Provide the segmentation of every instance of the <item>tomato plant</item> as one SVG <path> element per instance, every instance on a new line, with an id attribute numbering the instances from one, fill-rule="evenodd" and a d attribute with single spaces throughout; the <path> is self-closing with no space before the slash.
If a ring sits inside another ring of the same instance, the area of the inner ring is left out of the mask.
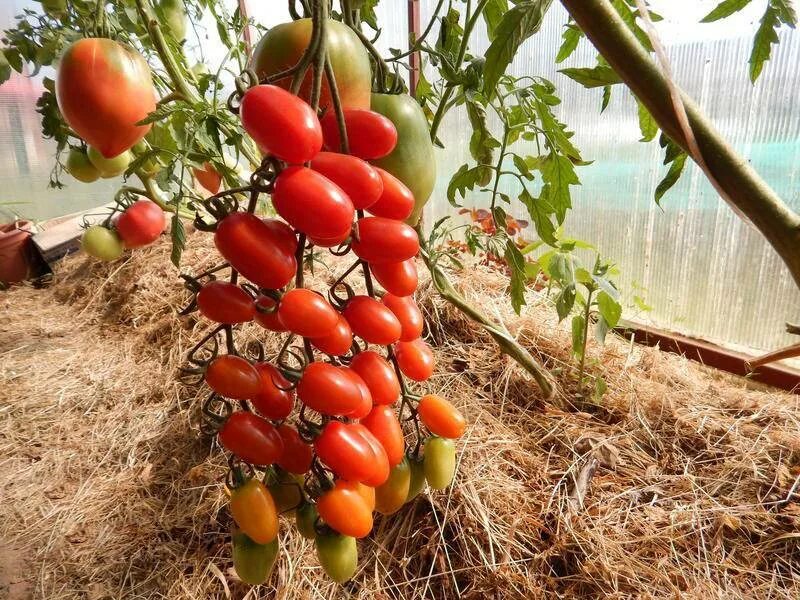
<path id="1" fill-rule="evenodd" d="M 404 342 L 409 342 L 418 338 L 422 335 L 424 324 L 424 320 L 422 314 L 412 296 L 399 297 L 387 292 L 381 299 L 382 303 L 394 313 L 401 325 L 401 331 L 400 340 Z"/>
<path id="2" fill-rule="evenodd" d="M 291 412 L 294 405 L 294 394 L 291 388 L 291 384 L 283 375 L 279 369 L 269 362 L 260 362 L 254 366 L 260 378 L 259 388 L 256 394 L 249 398 L 258 412 L 265 417 L 272 420 L 281 420 L 287 418 Z"/>
<path id="3" fill-rule="evenodd" d="M 429 486 L 435 490 L 442 490 L 449 486 L 453 479 L 455 471 L 456 463 L 455 445 L 453 441 L 445 438 L 437 437 L 431 437 L 426 440 L 424 448 L 424 460 L 423 465 L 425 478 Z"/>
<path id="4" fill-rule="evenodd" d="M 120 215 L 116 222 L 116 229 L 119 236 L 127 248 L 138 248 L 154 242 L 164 230 L 166 225 L 164 213 L 158 205 L 148 199 L 142 199 L 137 201 Z"/>
<path id="5" fill-rule="evenodd" d="M 251 585 L 260 585 L 268 579 L 274 567 L 277 558 L 279 547 L 277 537 L 266 544 L 260 544 L 251 539 L 248 535 L 239 529 L 232 532 L 232 557 L 234 569 L 239 578 L 245 583 Z"/>
<path id="6" fill-rule="evenodd" d="M 283 452 L 283 439 L 275 427 L 269 422 L 249 412 L 239 411 L 230 415 L 221 428 L 218 435 L 220 443 L 228 450 L 243 460 L 254 465 L 261 466 L 271 465 L 281 459 Z"/>
<path id="7" fill-rule="evenodd" d="M 339 533 L 356 538 L 362 538 L 369 534 L 373 527 L 372 508 L 365 500 L 355 483 L 338 479 L 334 488 L 322 494 L 317 502 L 317 508 L 319 515 L 327 525 Z"/>
<path id="8" fill-rule="evenodd" d="M 356 538 L 335 533 L 316 534 L 315 541 L 316 550 L 319 561 L 325 572 L 332 580 L 338 583 L 343 583 L 352 578 L 356 571 L 358 563 Z"/>
<path id="9" fill-rule="evenodd" d="M 462 414 L 448 401 L 440 396 L 433 394 L 428 394 L 421 399 L 417 408 L 420 418 L 431 433 L 441 437 L 454 439 L 462 436 L 466 427 L 466 421 Z"/>
<path id="10" fill-rule="evenodd" d="M 211 281 L 201 288 L 196 297 L 198 307 L 202 315 L 215 322 L 229 324 L 249 322 L 255 317 L 256 312 L 254 299 L 238 286 L 229 282 L 221 281 Z"/>
<path id="11" fill-rule="evenodd" d="M 122 241 L 116 231 L 107 228 L 101 225 L 95 225 L 86 229 L 81 238 L 81 246 L 85 252 L 94 257 L 106 261 L 113 261 L 120 257 L 124 251 L 124 246 Z"/>
<path id="12" fill-rule="evenodd" d="M 367 343 L 383 345 L 389 345 L 399 340 L 402 332 L 401 323 L 391 310 L 372 297 L 360 295 L 350 299 L 342 313 L 349 324 L 354 334 L 360 337 Z"/>
<path id="13" fill-rule="evenodd" d="M 281 299 L 278 308 L 278 317 L 283 326 L 288 330 L 302 336 L 312 338 L 325 336 L 333 332 L 339 321 L 339 316 L 334 309 L 322 296 L 315 292 L 304 288 L 299 288 L 288 291 Z"/>
<path id="14" fill-rule="evenodd" d="M 395 513 L 406 503 L 409 493 L 411 478 L 411 472 L 408 459 L 403 457 L 401 461 L 394 465 L 386 482 L 377 488 L 375 492 L 376 496 L 375 509 L 382 514 L 387 515 Z"/>
<path id="15" fill-rule="evenodd" d="M 255 478 L 251 478 L 241 485 L 231 490 L 230 507 L 232 517 L 242 532 L 255 542 L 261 544 L 267 544 L 276 538 L 278 531 L 278 516 L 274 502 L 266 487 Z"/>
<path id="16" fill-rule="evenodd" d="M 416 291 L 418 284 L 418 275 L 416 266 L 413 258 L 399 262 L 370 263 L 370 269 L 376 280 L 389 292 L 397 296 L 403 297 L 412 295 Z"/>
<path id="17" fill-rule="evenodd" d="M 350 153 L 355 156 L 362 159 L 379 159 L 389 154 L 397 144 L 397 131 L 392 121 L 377 112 L 361 109 L 344 109 L 344 117 Z M 325 145 L 331 151 L 338 152 L 342 151 L 337 115 L 333 112 L 329 112 L 322 120 L 321 126 Z"/>
<path id="18" fill-rule="evenodd" d="M 416 381 L 424 381 L 428 379 L 433 372 L 434 366 L 434 359 L 432 351 L 429 345 L 421 339 L 417 339 L 409 342 L 400 342 L 396 344 L 395 349 L 398 365 L 403 374 Z"/>
<path id="19" fill-rule="evenodd" d="M 311 162 L 311 168 L 327 178 L 339 187 L 350 199 L 355 209 L 361 210 L 371 207 L 380 199 L 384 189 L 383 179 L 377 170 L 363 160 L 351 155 L 329 152 L 320 152 Z"/>
<path id="20" fill-rule="evenodd" d="M 365 351 L 357 354 L 350 363 L 350 368 L 359 374 L 366 384 L 371 393 L 373 403 L 377 405 L 386 405 L 393 404 L 401 394 L 401 388 L 395 372 L 390 363 L 374 351 Z"/>

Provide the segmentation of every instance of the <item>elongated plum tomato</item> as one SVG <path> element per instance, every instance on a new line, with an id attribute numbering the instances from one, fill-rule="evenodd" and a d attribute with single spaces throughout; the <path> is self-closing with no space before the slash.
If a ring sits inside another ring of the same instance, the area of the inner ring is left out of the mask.
<path id="1" fill-rule="evenodd" d="M 369 160 L 381 158 L 389 154 L 394 148 L 397 143 L 397 131 L 392 121 L 380 114 L 370 110 L 358 109 L 344 109 L 344 117 L 348 140 L 350 154 L 362 159 Z M 326 148 L 335 152 L 341 152 L 339 129 L 335 111 L 329 111 L 322 120 L 322 132 Z"/>
<path id="2" fill-rule="evenodd" d="M 314 539 L 316 534 L 315 525 L 318 515 L 316 505 L 308 502 L 304 502 L 295 510 L 295 520 L 297 529 L 304 538 L 309 539 Z"/>
<path id="3" fill-rule="evenodd" d="M 335 309 L 320 294 L 305 288 L 297 288 L 289 291 L 281 298 L 278 309 L 278 316 L 282 324 L 290 331 L 304 337 L 313 338 L 328 335 L 337 325 L 339 316 Z"/>
<path id="4" fill-rule="evenodd" d="M 361 376 L 369 389 L 374 405 L 389 405 L 394 403 L 400 395 L 401 390 L 400 385 L 394 370 L 387 360 L 374 351 L 365 351 L 357 354 L 350 363 L 350 368 Z"/>
<path id="5" fill-rule="evenodd" d="M 382 169 L 375 167 L 383 182 L 383 191 L 378 201 L 371 205 L 368 210 L 372 215 L 398 220 L 404 220 L 408 218 L 414 209 L 415 201 L 414 196 L 407 186 L 393 175 Z"/>
<path id="6" fill-rule="evenodd" d="M 361 429 L 355 424 L 349 424 L 331 420 L 325 427 L 314 443 L 314 447 L 320 460 L 332 470 L 338 477 L 352 481 L 363 481 L 373 475 L 375 468 L 375 454 L 370 443 L 364 436 Z"/>
<path id="7" fill-rule="evenodd" d="M 276 538 L 278 531 L 278 517 L 274 501 L 265 486 L 259 480 L 252 478 L 239 487 L 231 490 L 230 509 L 232 517 L 241 530 L 254 541 L 260 544 L 266 544 Z"/>
<path id="8" fill-rule="evenodd" d="M 330 152 L 320 152 L 311 162 L 311 168 L 326 177 L 342 189 L 350 199 L 356 209 L 360 210 L 368 208 L 376 203 L 383 193 L 384 187 L 383 181 L 377 170 L 363 160 L 354 156 Z"/>
<path id="9" fill-rule="evenodd" d="M 352 203 L 345 193 L 337 185 L 320 173 L 305 167 L 289 167 L 281 172 L 275 181 L 272 197 L 273 204 L 278 214 L 294 227 L 314 239 L 329 240 L 347 237 L 351 229 L 355 210 Z"/>
<path id="10" fill-rule="evenodd" d="M 223 355 L 214 359 L 209 365 L 205 374 L 205 381 L 213 390 L 224 397 L 240 400 L 249 399 L 257 395 L 261 387 L 261 379 L 257 370 L 250 362 L 238 356 L 232 355 Z"/>
<path id="11" fill-rule="evenodd" d="M 256 309 L 255 319 L 258 324 L 267 329 L 272 331 L 281 332 L 287 331 L 286 327 L 280 322 L 277 310 L 276 302 L 273 298 L 263 295 L 258 297 L 255 303 Z"/>
<path id="12" fill-rule="evenodd" d="M 363 425 L 359 423 L 352 424 L 367 442 L 371 448 L 373 453 L 372 464 L 373 469 L 368 476 L 359 481 L 371 487 L 376 487 L 383 484 L 388 478 L 390 470 L 388 459 L 386 452 L 381 444 L 371 431 Z"/>
<path id="13" fill-rule="evenodd" d="M 296 429 L 288 425 L 284 424 L 278 427 L 278 431 L 283 441 L 283 445 L 284 449 L 281 458 L 277 461 L 280 467 L 291 473 L 301 475 L 309 472 L 313 457 L 313 450 L 312 446 L 301 439 L 299 434 Z"/>
<path id="14" fill-rule="evenodd" d="M 353 240 L 352 249 L 357 256 L 371 264 L 396 263 L 413 258 L 419 252 L 419 239 L 414 229 L 404 223 L 395 220 L 382 217 L 365 217 L 357 220 L 358 238 Z"/>
<path id="15" fill-rule="evenodd" d="M 402 373 L 408 377 L 416 381 L 424 381 L 428 379 L 433 372 L 435 363 L 432 351 L 429 345 L 421 339 L 417 339 L 409 342 L 399 342 L 395 347 L 396 356 L 398 364 Z"/>
<path id="16" fill-rule="evenodd" d="M 261 150 L 289 163 L 298 164 L 311 160 L 321 149 L 323 140 L 319 121 L 313 109 L 305 101 L 283 89 L 272 85 L 257 85 L 248 90 L 241 99 L 240 116 L 244 128 Z"/>
<path id="17" fill-rule="evenodd" d="M 219 172 L 214 168 L 212 164 L 208 162 L 204 162 L 202 167 L 193 167 L 192 171 L 197 182 L 205 189 L 212 194 L 216 194 L 220 190 L 222 178 Z"/>
<path id="18" fill-rule="evenodd" d="M 424 446 L 424 456 L 423 463 L 425 478 L 429 486 L 435 490 L 442 490 L 449 486 L 453 479 L 455 472 L 456 463 L 455 446 L 452 440 L 434 436 L 427 439 Z"/>
<path id="19" fill-rule="evenodd" d="M 391 310 L 373 298 L 363 295 L 358 295 L 349 300 L 342 313 L 350 325 L 354 334 L 360 337 L 369 344 L 389 345 L 399 340 L 401 333 L 401 326 L 400 322 Z"/>
<path id="20" fill-rule="evenodd" d="M 375 437 L 385 450 L 390 467 L 397 465 L 404 458 L 405 447 L 404 436 L 400 423 L 391 407 L 384 405 L 374 407 L 367 416 L 360 421 Z"/>
<path id="21" fill-rule="evenodd" d="M 368 505 L 353 482 L 338 480 L 334 488 L 324 493 L 317 501 L 317 507 L 320 516 L 328 526 L 339 533 L 357 538 L 362 538 L 369 534 L 373 526 L 372 509 Z"/>
<path id="22" fill-rule="evenodd" d="M 401 262 L 370 263 L 370 269 L 375 278 L 385 290 L 397 296 L 403 297 L 412 295 L 416 291 L 418 284 L 418 277 L 416 265 L 413 259 L 409 259 Z"/>
<path id="23" fill-rule="evenodd" d="M 325 415 L 334 416 L 347 416 L 362 405 L 362 394 L 358 385 L 347 373 L 343 368 L 321 362 L 313 362 L 306 367 L 296 389 L 298 396 L 303 403 L 313 410 Z"/>
<path id="24" fill-rule="evenodd" d="M 273 218 L 265 218 L 261 221 L 272 231 L 276 239 L 285 250 L 293 254 L 297 251 L 298 242 L 294 230 L 288 224 L 281 220 Z"/>
<path id="25" fill-rule="evenodd" d="M 276 234 L 275 230 L 254 215 L 246 212 L 237 212 L 229 215 L 220 222 L 215 233 L 215 245 L 224 258 L 247 279 L 259 286 L 269 289 L 276 289 L 284 287 L 294 277 L 297 265 L 294 254 L 288 251 L 285 238 Z"/>
<path id="26" fill-rule="evenodd" d="M 277 536 L 270 542 L 266 544 L 259 544 L 251 539 L 241 530 L 235 530 L 232 535 L 232 559 L 235 572 L 241 581 L 249 585 L 260 585 L 268 579 L 274 567 L 279 549 L 279 545 Z"/>
<path id="27" fill-rule="evenodd" d="M 353 336 L 351 328 L 349 324 L 345 318 L 339 315 L 337 323 L 333 330 L 324 336 L 310 338 L 310 340 L 313 346 L 325 353 L 332 356 L 340 356 L 346 354 L 352 346 Z"/>
<path id="28" fill-rule="evenodd" d="M 274 365 L 267 362 L 260 362 L 254 366 L 260 377 L 260 384 L 259 391 L 250 399 L 257 411 L 265 417 L 272 420 L 278 420 L 285 419 L 291 412 L 294 402 L 294 393 L 289 389 L 291 385 Z"/>
<path id="29" fill-rule="evenodd" d="M 415 498 L 423 489 L 425 485 L 424 460 L 423 456 L 415 456 L 410 454 L 406 456 L 410 469 L 410 481 L 408 495 L 405 502 L 409 502 Z"/>
<path id="30" fill-rule="evenodd" d="M 127 248 L 137 248 L 145 246 L 155 241 L 165 229 L 166 224 L 164 212 L 160 207 L 150 200 L 143 199 L 137 201 L 123 212 L 117 220 L 115 226 L 120 237 Z"/>
<path id="31" fill-rule="evenodd" d="M 66 122 L 78 135 L 107 158 L 115 157 L 132 147 L 148 133 L 152 125 L 136 125 L 156 108 L 156 95 L 149 66 L 142 56 L 133 48 L 105 38 L 83 38 L 70 45 L 60 60 L 56 76 L 56 93 L 59 109 Z"/>
<path id="32" fill-rule="evenodd" d="M 201 314 L 214 322 L 228 324 L 242 323 L 252 321 L 256 313 L 254 300 L 243 290 L 233 283 L 221 281 L 211 281 L 203 286 L 197 294 L 196 301 Z"/>
<path id="33" fill-rule="evenodd" d="M 387 480 L 384 484 L 376 488 L 376 510 L 382 514 L 386 515 L 395 513 L 401 508 L 406 501 L 410 487 L 411 474 L 408 458 L 402 457 L 400 462 L 393 467 Z"/>
<path id="34" fill-rule="evenodd" d="M 360 396 L 360 404 L 345 416 L 358 420 L 368 415 L 373 405 L 373 402 L 370 390 L 362 378 L 354 371 L 349 368 L 345 367 L 341 370 L 352 380 L 359 390 Z"/>
<path id="35" fill-rule="evenodd" d="M 453 439 L 461 437 L 466 429 L 466 418 L 447 400 L 438 395 L 427 394 L 420 401 L 417 410 L 422 421 L 431 433 L 441 437 Z"/>
<path id="36" fill-rule="evenodd" d="M 423 330 L 424 322 L 422 314 L 412 296 L 399 297 L 387 292 L 381 299 L 382 303 L 392 311 L 398 319 L 401 325 L 401 341 L 411 341 L 421 336 Z"/>
<path id="37" fill-rule="evenodd" d="M 218 434 L 218 438 L 223 447 L 244 461 L 257 466 L 271 465 L 279 460 L 283 453 L 283 441 L 276 428 L 266 420 L 249 412 L 239 411 L 231 414 L 228 418 Z"/>
<path id="38" fill-rule="evenodd" d="M 316 534 L 315 543 L 317 557 L 326 574 L 335 582 L 341 584 L 352 578 L 356 571 L 358 564 L 358 555 L 356 538 L 332 532 L 328 533 Z"/>

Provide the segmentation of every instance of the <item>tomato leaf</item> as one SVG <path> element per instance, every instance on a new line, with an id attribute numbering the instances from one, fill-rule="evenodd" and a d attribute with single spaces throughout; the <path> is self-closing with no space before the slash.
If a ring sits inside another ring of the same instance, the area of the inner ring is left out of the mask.
<path id="1" fill-rule="evenodd" d="M 505 13 L 509 10 L 507 0 L 488 0 L 483 11 L 483 17 L 486 24 L 489 41 L 493 40 L 495 36 L 495 31 Z"/>
<path id="2" fill-rule="evenodd" d="M 557 242 L 555 235 L 555 227 L 552 222 L 550 216 L 553 211 L 546 199 L 541 198 L 537 199 L 532 196 L 525 188 L 520 195 L 519 200 L 524 204 L 531 219 L 540 238 L 547 243 L 552 245 Z"/>
<path id="3" fill-rule="evenodd" d="M 611 98 L 612 86 L 607 84 L 603 89 L 603 96 L 601 104 L 601 113 L 605 111 L 609 104 Z"/>
<path id="4" fill-rule="evenodd" d="M 171 261 L 176 267 L 180 267 L 181 256 L 186 244 L 186 234 L 184 226 L 177 213 L 172 216 L 171 223 L 171 239 L 172 243 L 171 254 Z"/>
<path id="5" fill-rule="evenodd" d="M 526 304 L 524 295 L 526 276 L 525 266 L 526 262 L 523 256 L 513 240 L 508 239 L 506 245 L 504 256 L 506 262 L 510 268 L 511 274 L 511 301 L 514 311 L 519 314 L 522 306 Z"/>
<path id="6" fill-rule="evenodd" d="M 617 74 L 612 67 L 605 65 L 599 65 L 592 68 L 568 68 L 559 70 L 559 72 L 579 83 L 586 88 L 594 88 L 607 86 L 622 83 L 622 79 Z"/>
<path id="7" fill-rule="evenodd" d="M 561 321 L 568 316 L 574 306 L 576 294 L 575 284 L 573 283 L 563 287 L 556 301 L 556 310 L 559 317 L 559 321 Z"/>
<path id="8" fill-rule="evenodd" d="M 770 59 L 773 44 L 779 44 L 777 30 L 782 23 L 792 27 L 796 25 L 797 19 L 794 9 L 788 0 L 770 0 L 764 14 L 760 20 L 760 24 L 755 36 L 749 60 L 750 69 L 749 71 L 751 82 L 755 82 L 762 72 L 764 63 Z"/>
<path id="9" fill-rule="evenodd" d="M 714 9 L 701 19 L 700 23 L 707 23 L 719 20 L 727 17 L 741 10 L 751 3 L 752 0 L 724 0 L 714 8 Z"/>
<path id="10" fill-rule="evenodd" d="M 584 335 L 585 319 L 583 314 L 576 314 L 572 319 L 571 325 L 572 335 L 572 349 L 573 353 L 576 357 L 580 357 L 585 350 L 585 340 Z"/>
<path id="11" fill-rule="evenodd" d="M 553 207 L 559 223 L 563 222 L 567 211 L 571 206 L 571 195 L 569 186 L 581 184 L 575 172 L 573 163 L 565 156 L 551 153 L 543 165 L 542 176 L 548 190 L 548 202 Z"/>
<path id="12" fill-rule="evenodd" d="M 621 304 L 604 291 L 601 291 L 597 297 L 597 304 L 601 315 L 608 325 L 609 329 L 616 326 L 621 316 L 622 310 Z"/>
<path id="13" fill-rule="evenodd" d="M 637 99 L 639 126 L 643 137 L 638 141 L 643 142 L 649 142 L 653 140 L 658 133 L 659 127 L 657 123 L 643 103 Z"/>
<path id="14" fill-rule="evenodd" d="M 555 61 L 556 63 L 560 63 L 567 59 L 574 52 L 578 45 L 580 40 L 583 36 L 582 30 L 574 24 L 567 24 L 562 35 L 563 41 L 558 51 Z"/>
<path id="15" fill-rule="evenodd" d="M 10 78 L 12 70 L 8 60 L 6 57 L 4 52 L 0 49 L 0 85 L 6 81 Z"/>
<path id="16" fill-rule="evenodd" d="M 662 135 L 661 145 L 665 147 L 665 157 L 664 164 L 670 164 L 668 172 L 657 186 L 655 191 L 654 198 L 657 204 L 660 206 L 660 201 L 664 194 L 677 183 L 684 169 L 687 157 L 687 155 L 680 147 L 665 136 Z"/>
<path id="17" fill-rule="evenodd" d="M 483 175 L 484 168 L 480 166 L 470 168 L 467 164 L 463 164 L 456 172 L 451 179 L 447 191 L 448 200 L 452 206 L 459 206 L 456 200 L 456 192 L 463 198 L 466 198 L 466 190 L 472 190 L 478 185 Z"/>

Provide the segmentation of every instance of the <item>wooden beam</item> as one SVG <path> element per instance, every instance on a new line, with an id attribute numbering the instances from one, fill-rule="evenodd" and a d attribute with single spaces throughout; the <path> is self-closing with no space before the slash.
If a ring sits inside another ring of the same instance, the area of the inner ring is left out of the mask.
<path id="1" fill-rule="evenodd" d="M 408 18 L 409 40 L 409 48 L 421 36 L 421 25 L 420 4 L 419 0 L 408 0 Z M 421 59 L 419 51 L 412 53 L 409 57 L 410 72 L 409 83 L 409 90 L 411 95 L 415 96 L 420 74 L 421 64 Z"/>

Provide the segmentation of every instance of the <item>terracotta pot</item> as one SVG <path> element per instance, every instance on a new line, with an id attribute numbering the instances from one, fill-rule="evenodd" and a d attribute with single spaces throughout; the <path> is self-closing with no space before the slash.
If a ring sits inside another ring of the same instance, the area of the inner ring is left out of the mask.
<path id="1" fill-rule="evenodd" d="M 7 284 L 19 282 L 28 278 L 32 272 L 32 223 L 28 221 L 16 221 L 16 222 L 0 225 L 0 284 Z"/>

